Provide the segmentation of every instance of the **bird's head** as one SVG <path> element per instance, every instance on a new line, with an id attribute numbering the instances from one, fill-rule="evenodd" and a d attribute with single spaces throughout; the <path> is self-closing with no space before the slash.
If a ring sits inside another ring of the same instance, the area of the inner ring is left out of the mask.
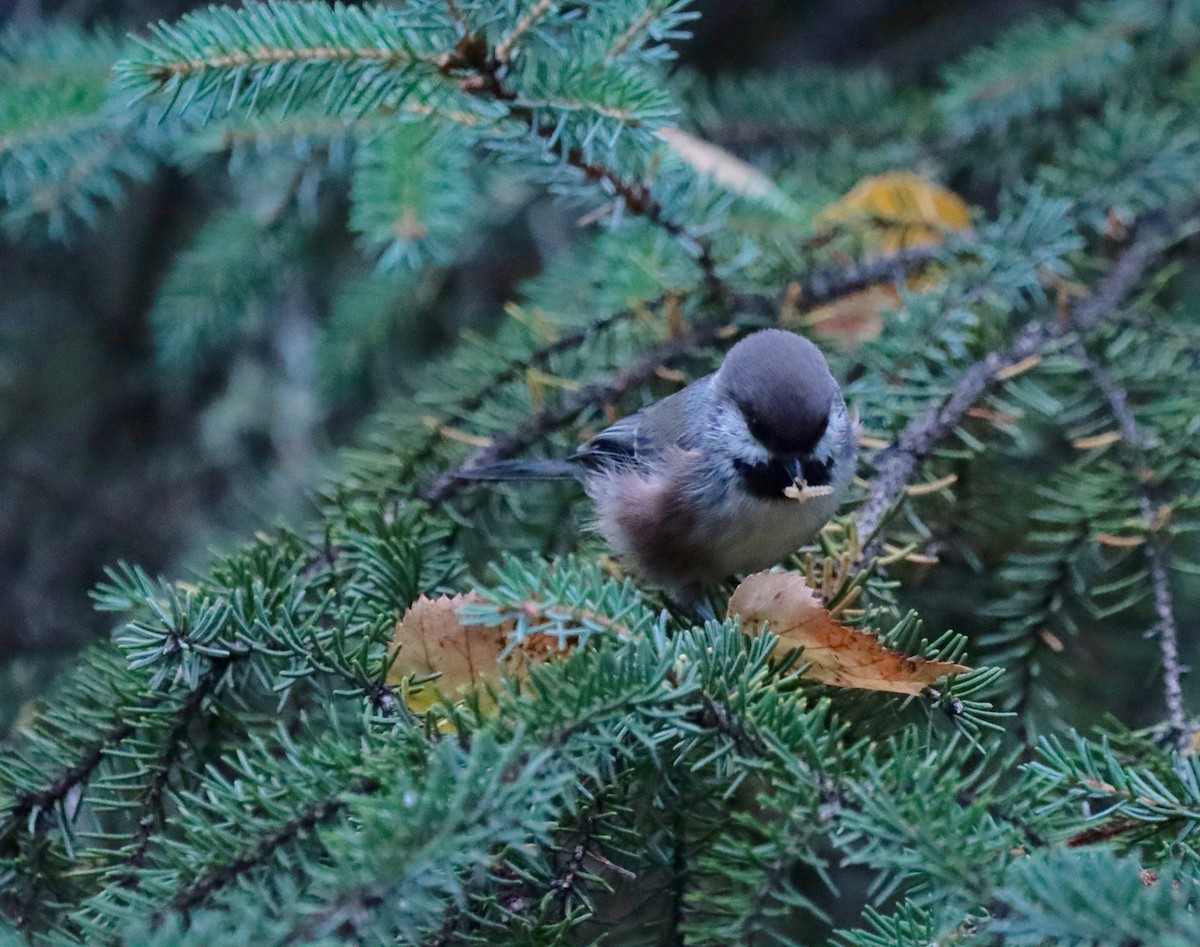
<path id="1" fill-rule="evenodd" d="M 808 340 L 782 329 L 766 329 L 749 335 L 731 349 L 713 380 L 723 430 L 729 439 L 732 458 L 748 489 L 760 497 L 782 497 L 784 488 L 798 478 L 814 488 L 830 484 L 836 463 L 845 461 L 850 426 L 840 389 L 819 349 Z"/>

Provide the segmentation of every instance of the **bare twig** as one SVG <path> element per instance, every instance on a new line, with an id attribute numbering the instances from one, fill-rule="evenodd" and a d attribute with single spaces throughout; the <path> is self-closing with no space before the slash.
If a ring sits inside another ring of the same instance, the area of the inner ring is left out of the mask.
<path id="1" fill-rule="evenodd" d="M 1152 588 L 1157 621 L 1153 630 L 1159 642 L 1163 672 L 1164 698 L 1168 721 L 1176 745 L 1182 749 L 1190 739 L 1191 731 L 1185 715 L 1181 682 L 1184 670 L 1180 660 L 1178 641 L 1178 629 L 1168 574 L 1168 555 L 1153 531 L 1156 513 L 1148 487 L 1151 472 L 1146 453 L 1145 437 L 1130 407 L 1126 390 L 1092 358 L 1080 342 L 1075 346 L 1074 353 L 1102 391 L 1119 426 L 1122 437 L 1135 457 L 1135 476 L 1139 511 L 1148 531 L 1144 547 Z"/>
<path id="2" fill-rule="evenodd" d="M 1057 345 L 1072 331 L 1091 328 L 1112 313 L 1132 290 L 1164 243 L 1165 233 L 1161 226 L 1150 226 L 1124 251 L 1091 296 L 1078 302 L 1072 309 L 1070 319 L 1026 325 L 1008 350 L 992 352 L 972 365 L 962 374 L 945 400 L 909 422 L 891 446 L 881 453 L 876 462 L 876 472 L 858 518 L 858 534 L 863 540 L 862 561 L 868 561 L 876 556 L 881 546 L 880 530 L 888 514 L 900 498 L 917 465 L 960 423 L 968 410 L 994 385 L 1011 377 L 1011 370 Z"/>

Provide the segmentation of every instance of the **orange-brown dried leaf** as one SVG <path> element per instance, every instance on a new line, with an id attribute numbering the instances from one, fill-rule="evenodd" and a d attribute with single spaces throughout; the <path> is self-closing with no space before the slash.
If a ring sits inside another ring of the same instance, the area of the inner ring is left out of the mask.
<path id="1" fill-rule="evenodd" d="M 876 286 L 853 293 L 841 299 L 815 309 L 804 316 L 803 322 L 815 337 L 832 340 L 851 350 L 879 336 L 884 326 L 883 311 L 897 307 L 900 302 L 900 293 L 892 286 Z"/>
<path id="2" fill-rule="evenodd" d="M 927 687 L 946 675 L 966 672 L 971 669 L 956 663 L 909 657 L 883 646 L 875 635 L 837 622 L 801 574 L 761 572 L 748 577 L 738 586 L 729 602 L 729 617 L 740 617 L 747 633 L 760 633 L 766 624 L 786 648 L 803 647 L 803 659 L 809 666 L 803 673 L 804 677 L 833 686 L 918 695 Z"/>
<path id="3" fill-rule="evenodd" d="M 405 691 L 405 697 L 411 709 L 418 712 L 426 711 L 440 697 L 455 701 L 489 684 L 496 684 L 504 674 L 522 676 L 530 663 L 545 660 L 563 652 L 556 637 L 542 634 L 532 634 L 502 659 L 514 621 L 493 625 L 464 623 L 460 616 L 462 607 L 482 601 L 473 593 L 431 599 L 423 595 L 412 604 L 395 628 L 391 650 L 400 649 L 388 672 L 387 683 L 404 687 L 409 680 L 437 675 L 436 679 L 421 685 L 419 690 Z"/>
<path id="4" fill-rule="evenodd" d="M 431 599 L 423 595 L 416 600 L 397 624 L 393 637 L 392 650 L 399 648 L 399 653 L 389 670 L 387 683 L 401 685 L 409 678 L 439 675 L 436 680 L 423 686 L 419 692 L 406 695 L 412 710 L 426 710 L 440 695 L 452 700 L 460 698 L 485 684 L 497 682 L 504 670 L 500 658 L 513 623 L 496 626 L 463 624 L 458 613 L 463 606 L 481 601 L 474 593 Z"/>

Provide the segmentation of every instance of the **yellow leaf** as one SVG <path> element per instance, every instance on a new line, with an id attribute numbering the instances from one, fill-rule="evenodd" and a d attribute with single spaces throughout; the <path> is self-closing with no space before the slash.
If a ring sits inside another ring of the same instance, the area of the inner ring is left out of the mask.
<path id="1" fill-rule="evenodd" d="M 729 617 L 740 617 L 747 633 L 761 633 L 765 624 L 785 648 L 802 647 L 804 661 L 810 663 L 802 676 L 833 686 L 918 695 L 927 687 L 946 675 L 968 672 L 969 668 L 955 663 L 908 657 L 883 646 L 876 635 L 837 622 L 801 574 L 762 572 L 748 577 L 738 586 L 729 602 Z"/>
<path id="2" fill-rule="evenodd" d="M 817 218 L 820 223 L 855 227 L 876 243 L 878 250 L 890 254 L 907 247 L 942 243 L 945 231 L 970 229 L 970 208 L 959 196 L 910 172 L 896 171 L 864 179 L 843 197 L 826 208 Z"/>
<path id="3" fill-rule="evenodd" d="M 501 658 L 515 624 L 512 620 L 495 626 L 464 623 L 459 614 L 463 606 L 481 601 L 477 595 L 470 593 L 431 599 L 423 595 L 414 602 L 396 626 L 391 650 L 400 649 L 388 672 L 387 683 L 401 686 L 410 708 L 418 712 L 426 711 L 439 697 L 458 700 L 490 683 L 495 684 L 504 674 L 522 676 L 531 662 L 547 659 L 557 650 L 557 639 L 539 634 L 529 636 L 505 658 Z M 428 678 L 436 674 L 435 680 L 421 685 L 418 691 L 407 690 L 411 678 Z"/>

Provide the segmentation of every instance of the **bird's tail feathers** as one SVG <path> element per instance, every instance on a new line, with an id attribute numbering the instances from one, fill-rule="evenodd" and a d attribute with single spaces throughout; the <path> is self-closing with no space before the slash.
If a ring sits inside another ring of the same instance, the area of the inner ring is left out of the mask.
<path id="1" fill-rule="evenodd" d="M 566 460 L 549 460 L 520 460 L 502 461 L 470 467 L 459 472 L 457 478 L 463 480 L 487 481 L 546 480 L 577 479 L 582 473 L 578 465 Z"/>

